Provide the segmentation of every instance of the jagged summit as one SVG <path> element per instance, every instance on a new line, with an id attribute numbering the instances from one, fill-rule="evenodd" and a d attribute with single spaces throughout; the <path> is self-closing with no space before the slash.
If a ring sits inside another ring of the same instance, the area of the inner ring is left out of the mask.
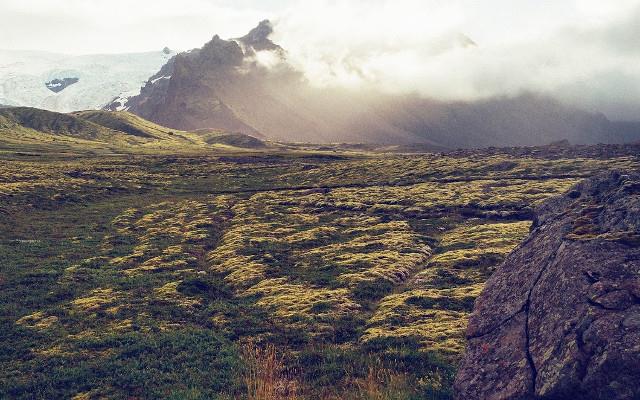
<path id="1" fill-rule="evenodd" d="M 201 48 L 177 54 L 157 73 L 149 79 L 139 94 L 124 101 L 117 99 L 104 109 L 111 110 L 128 110 L 143 117 L 172 128 L 187 127 L 191 129 L 203 129 L 214 128 L 240 132 L 261 136 L 260 132 L 237 113 L 238 106 L 234 101 L 259 92 L 263 78 L 263 65 L 256 61 L 256 54 L 263 51 L 276 52 L 276 57 L 284 57 L 284 50 L 268 38 L 273 31 L 273 26 L 268 20 L 264 20 L 242 38 L 224 40 L 217 34 Z"/>
<path id="2" fill-rule="evenodd" d="M 251 30 L 247 35 L 242 38 L 247 41 L 252 41 L 256 42 L 266 40 L 273 32 L 273 25 L 267 18 L 259 23 L 257 27 Z"/>
<path id="3" fill-rule="evenodd" d="M 216 34 L 211 41 L 205 44 L 200 51 L 188 53 L 188 58 L 196 63 L 203 64 L 205 68 L 220 65 L 238 65 L 242 64 L 244 54 L 240 46 L 235 41 L 222 39 Z M 185 53 L 181 53 L 179 56 L 183 55 Z"/>
<path id="4" fill-rule="evenodd" d="M 283 49 L 274 43 L 269 38 L 274 31 L 273 24 L 268 20 L 264 20 L 260 22 L 258 26 L 253 29 L 246 35 L 241 38 L 235 39 L 256 51 L 273 50 L 279 51 Z"/>

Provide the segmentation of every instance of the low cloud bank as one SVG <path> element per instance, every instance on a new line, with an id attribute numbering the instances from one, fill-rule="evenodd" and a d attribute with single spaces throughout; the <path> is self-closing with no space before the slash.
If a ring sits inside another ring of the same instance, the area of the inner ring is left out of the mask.
<path id="1" fill-rule="evenodd" d="M 416 93 L 422 96 L 446 101 L 473 100 L 528 91 L 551 95 L 567 103 L 593 111 L 597 110 L 614 119 L 640 120 L 640 0 L 556 0 L 552 1 L 526 0 L 342 0 L 185 0 L 179 3 L 167 0 L 115 0 L 108 2 L 97 0 L 3 0 L 0 6 L 0 48 L 45 50 L 69 53 L 110 53 L 169 48 L 182 50 L 199 47 L 216 33 L 228 38 L 241 36 L 263 18 L 272 19 L 276 28 L 273 39 L 289 52 L 289 61 L 316 86 L 376 89 L 392 93 Z M 261 55 L 260 64 L 271 65 L 276 61 L 268 55 Z"/>
<path id="2" fill-rule="evenodd" d="M 290 7 L 275 21 L 276 29 L 273 39 L 289 51 L 289 59 L 314 84 L 320 86 L 371 87 L 393 93 L 417 93 L 423 96 L 448 101 L 474 100 L 502 95 L 515 95 L 527 91 L 551 95 L 567 103 L 594 111 L 598 110 L 615 119 L 639 119 L 640 95 L 640 0 L 617 0 L 614 5 L 589 0 L 542 2 L 522 0 L 509 1 L 497 0 L 481 2 L 466 0 L 451 2 L 432 0 L 356 1 L 347 2 L 325 1 L 299 3 Z"/>

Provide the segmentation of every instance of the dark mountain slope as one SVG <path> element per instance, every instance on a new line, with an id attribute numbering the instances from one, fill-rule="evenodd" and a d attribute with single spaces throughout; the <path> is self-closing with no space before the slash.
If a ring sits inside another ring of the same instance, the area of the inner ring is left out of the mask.
<path id="1" fill-rule="evenodd" d="M 517 97 L 507 97 L 485 100 L 472 103 L 457 103 L 445 104 L 417 98 L 399 98 L 394 101 L 383 104 L 378 111 L 379 115 L 384 115 L 393 125 L 420 136 L 429 138 L 448 147 L 463 148 L 475 143 L 484 146 L 532 146 L 546 144 L 566 138 L 570 143 L 595 144 L 602 142 L 619 143 L 632 136 L 633 126 L 626 136 L 602 114 L 593 114 L 568 107 L 552 99 L 532 94 L 524 94 Z M 640 135 L 640 128 L 635 128 Z"/>
<path id="2" fill-rule="evenodd" d="M 629 125 L 619 126 L 607 120 L 603 115 L 589 113 L 565 106 L 552 99 L 530 94 L 471 102 L 446 103 L 413 96 L 393 96 L 373 91 L 318 88 L 311 86 L 302 75 L 287 63 L 286 51 L 268 39 L 274 29 L 268 21 L 264 21 L 247 35 L 239 39 L 224 40 L 216 36 L 202 48 L 176 55 L 143 87 L 140 95 L 130 98 L 125 106 L 131 112 L 165 126 L 187 130 L 214 128 L 263 136 L 283 141 L 330 142 L 357 142 L 391 144 L 419 143 L 451 148 L 468 147 L 539 145 L 565 139 L 577 144 L 617 143 L 632 137 L 640 137 L 640 126 Z M 266 64 L 260 61 L 265 54 L 271 61 Z M 109 107 L 114 109 L 123 104 L 114 104 Z"/>
<path id="3" fill-rule="evenodd" d="M 616 132 L 620 136 L 622 141 L 628 143 L 636 143 L 640 142 L 640 122 L 632 121 L 616 121 L 611 123 L 612 125 L 612 131 Z"/>

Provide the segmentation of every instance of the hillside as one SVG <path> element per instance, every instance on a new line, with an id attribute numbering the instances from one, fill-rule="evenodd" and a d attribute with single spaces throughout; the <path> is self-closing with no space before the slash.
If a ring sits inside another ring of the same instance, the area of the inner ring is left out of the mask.
<path id="1" fill-rule="evenodd" d="M 314 87 L 288 63 L 286 51 L 269 39 L 274 27 L 267 21 L 263 22 L 243 38 L 225 40 L 216 36 L 201 48 L 178 54 L 149 79 L 139 94 L 126 100 L 118 99 L 106 108 L 112 110 L 125 109 L 161 125 L 187 130 L 215 128 L 255 135 L 262 134 L 271 139 L 288 142 L 302 141 L 315 143 L 346 142 L 392 144 L 426 144 L 443 148 L 472 148 L 492 146 L 523 146 L 542 145 L 565 138 L 576 144 L 617 143 L 640 138 L 640 125 L 619 125 L 608 120 L 604 115 L 585 112 L 562 104 L 548 97 L 530 94 L 468 102 L 449 103 L 426 99 L 412 95 L 391 95 L 370 90 L 327 88 Z"/>
<path id="2" fill-rule="evenodd" d="M 86 111 L 65 114 L 25 107 L 15 107 L 0 109 L 0 148 L 4 150 L 26 150 L 45 151 L 50 150 L 83 152 L 90 151 L 125 153 L 152 151 L 176 152 L 205 151 L 216 148 L 230 151 L 242 149 L 253 149 L 266 147 L 265 143 L 258 139 L 241 134 L 212 130 L 197 132 L 186 132 L 163 127 L 126 112 Z"/>

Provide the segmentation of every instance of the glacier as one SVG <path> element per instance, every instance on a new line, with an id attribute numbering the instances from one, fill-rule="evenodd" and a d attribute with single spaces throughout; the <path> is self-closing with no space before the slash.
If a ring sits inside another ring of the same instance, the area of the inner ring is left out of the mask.
<path id="1" fill-rule="evenodd" d="M 67 112 L 91 109 L 99 109 L 117 98 L 124 98 L 138 94 L 144 83 L 162 67 L 176 53 L 165 49 L 159 51 L 119 54 L 69 55 L 37 51 L 0 50 L 0 104 L 18 106 L 35 107 L 60 112 Z M 78 79 L 77 82 L 56 93 L 50 90 L 46 84 L 55 80 L 61 80 L 66 78 Z"/>

